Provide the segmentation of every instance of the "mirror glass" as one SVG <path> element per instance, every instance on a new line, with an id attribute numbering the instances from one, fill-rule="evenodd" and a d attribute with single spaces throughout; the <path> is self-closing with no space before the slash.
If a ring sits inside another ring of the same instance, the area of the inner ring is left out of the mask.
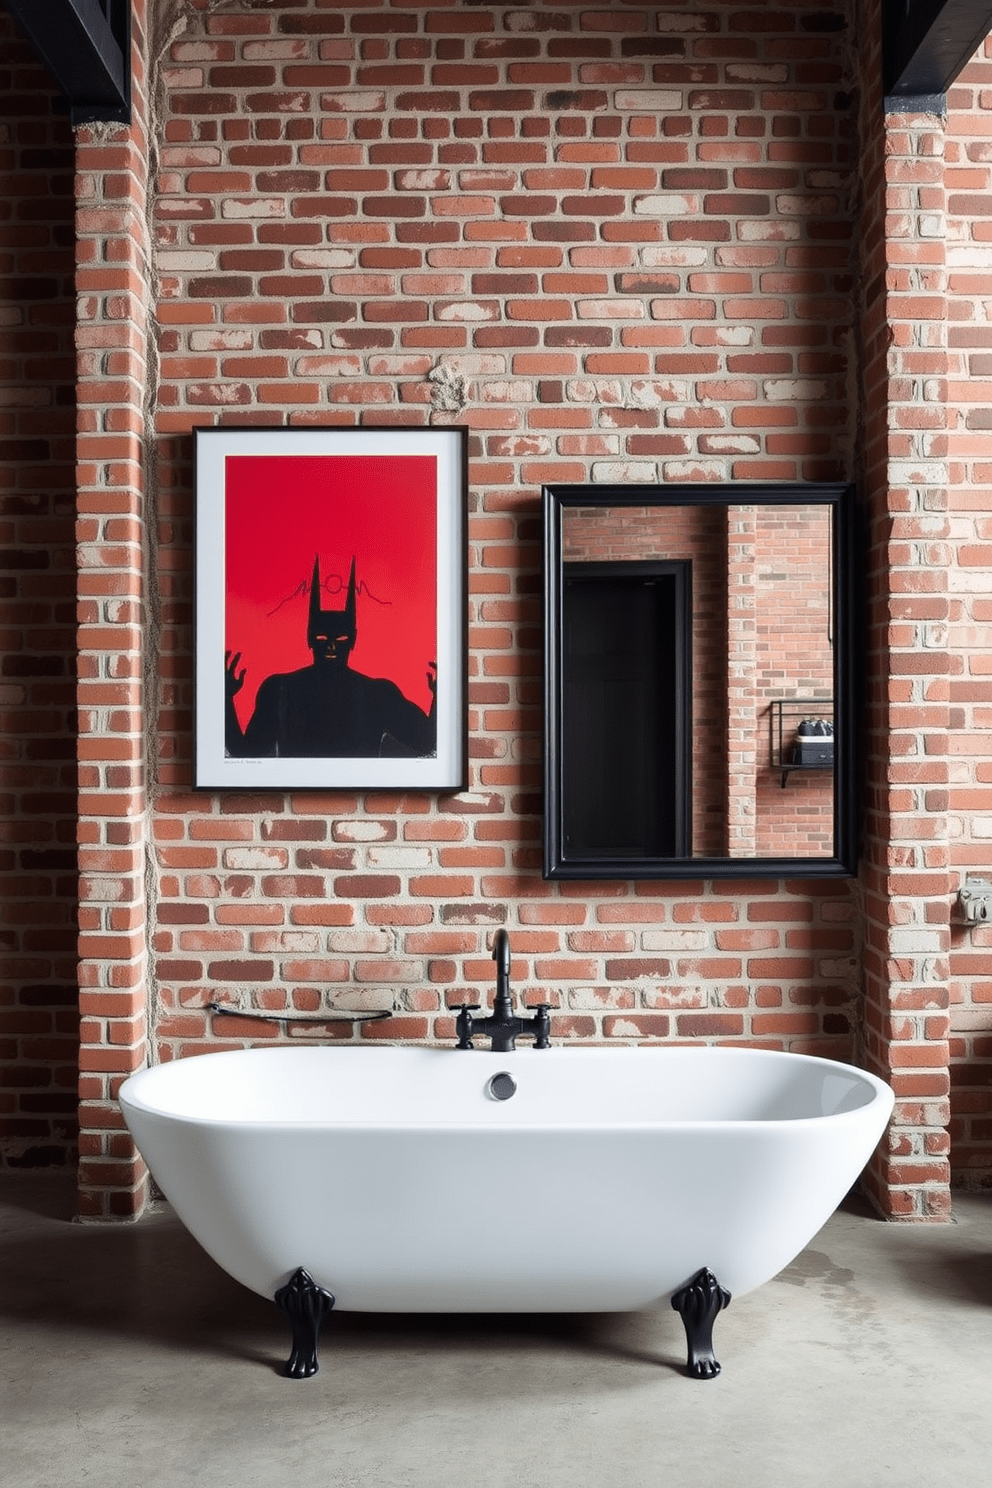
<path id="1" fill-rule="evenodd" d="M 853 718 L 850 630 L 852 488 L 844 484 L 654 487 L 549 486 L 544 489 L 546 692 L 545 787 L 545 877 L 556 878 L 732 876 L 750 873 L 836 875 L 854 871 Z"/>

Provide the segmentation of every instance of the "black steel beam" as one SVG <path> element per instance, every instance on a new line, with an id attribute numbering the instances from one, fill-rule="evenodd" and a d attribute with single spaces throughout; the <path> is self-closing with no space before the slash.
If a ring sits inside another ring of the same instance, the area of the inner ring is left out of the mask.
<path id="1" fill-rule="evenodd" d="M 992 28 L 992 0 L 886 0 L 883 10 L 883 55 L 884 91 L 887 98 L 944 95 Z"/>
<path id="2" fill-rule="evenodd" d="M 73 125 L 98 120 L 130 121 L 130 0 L 2 0 L 68 100 Z"/>

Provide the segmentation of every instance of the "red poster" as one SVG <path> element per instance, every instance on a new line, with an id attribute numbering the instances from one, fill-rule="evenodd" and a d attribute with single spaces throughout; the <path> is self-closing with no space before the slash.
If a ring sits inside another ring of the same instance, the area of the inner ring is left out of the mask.
<path id="1" fill-rule="evenodd" d="M 465 465 L 466 430 L 453 428 L 257 428 L 216 426 L 196 431 L 196 783 L 202 787 L 460 789 L 466 776 L 465 701 L 466 632 Z"/>
<path id="2" fill-rule="evenodd" d="M 355 562 L 355 642 L 348 662 L 352 669 L 371 677 L 389 679 L 426 713 L 432 704 L 427 674 L 437 655 L 436 615 L 437 474 L 434 456 L 229 455 L 226 460 L 225 501 L 225 651 L 240 654 L 245 681 L 234 702 L 243 728 L 250 722 L 260 684 L 267 677 L 309 666 L 308 617 L 315 559 L 319 568 L 321 609 L 344 610 L 351 566 Z"/>

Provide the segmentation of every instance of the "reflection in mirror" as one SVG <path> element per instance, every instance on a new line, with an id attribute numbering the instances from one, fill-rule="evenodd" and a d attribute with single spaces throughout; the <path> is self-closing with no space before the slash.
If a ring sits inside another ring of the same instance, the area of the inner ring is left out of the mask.
<path id="1" fill-rule="evenodd" d="M 826 874 L 853 871 L 852 852 L 851 728 L 848 603 L 851 488 L 844 486 L 550 487 L 545 489 L 547 696 L 545 873 L 550 877 L 726 876 L 748 871 Z"/>

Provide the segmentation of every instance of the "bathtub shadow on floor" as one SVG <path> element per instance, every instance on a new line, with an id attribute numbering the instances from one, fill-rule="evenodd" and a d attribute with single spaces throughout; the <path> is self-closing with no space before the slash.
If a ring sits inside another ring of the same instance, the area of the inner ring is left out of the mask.
<path id="1" fill-rule="evenodd" d="M 5 1175 L 0 1185 L 0 1306 L 7 1335 L 37 1351 L 108 1346 L 132 1355 L 152 1351 L 194 1359 L 209 1370 L 226 1361 L 280 1376 L 290 1349 L 289 1326 L 274 1304 L 238 1285 L 208 1257 L 165 1204 L 133 1225 L 74 1224 L 71 1174 L 40 1177 Z M 425 1394 L 466 1377 L 488 1379 L 488 1388 L 502 1399 L 516 1398 L 545 1370 L 580 1393 L 605 1383 L 684 1374 L 685 1348 L 681 1324 L 666 1302 L 642 1312 L 613 1314 L 430 1315 L 333 1313 L 325 1325 L 320 1350 L 322 1380 L 336 1387 L 349 1371 L 366 1378 L 380 1377 L 386 1360 Z M 884 1306 L 886 1293 L 927 1299 L 946 1313 L 965 1307 L 992 1308 L 992 1256 L 989 1199 L 960 1203 L 961 1223 L 947 1226 L 887 1226 L 856 1196 L 846 1200 L 836 1221 L 776 1280 L 720 1317 L 716 1351 L 726 1365 L 754 1351 L 768 1358 L 765 1333 L 791 1286 L 837 1291 L 851 1271 L 833 1264 L 835 1224 L 856 1229 L 857 1283 Z M 305 1391 L 308 1385 L 286 1381 L 287 1391 Z"/>
<path id="2" fill-rule="evenodd" d="M 135 1224 L 80 1224 L 72 1222 L 72 1195 L 53 1184 L 50 1192 L 5 1204 L 0 1239 L 0 1312 L 7 1321 L 31 1332 L 56 1328 L 81 1340 L 88 1334 L 221 1360 L 240 1360 L 281 1374 L 290 1346 L 289 1326 L 274 1304 L 241 1286 L 214 1263 L 164 1204 Z M 558 1357 L 595 1358 L 684 1372 L 684 1342 L 680 1322 L 665 1303 L 641 1313 L 597 1314 L 382 1314 L 332 1313 L 323 1329 L 319 1354 L 324 1373 L 369 1355 L 398 1354 L 406 1358 L 444 1358 L 446 1369 L 481 1358 L 497 1365 L 501 1356 L 555 1353 Z"/>

